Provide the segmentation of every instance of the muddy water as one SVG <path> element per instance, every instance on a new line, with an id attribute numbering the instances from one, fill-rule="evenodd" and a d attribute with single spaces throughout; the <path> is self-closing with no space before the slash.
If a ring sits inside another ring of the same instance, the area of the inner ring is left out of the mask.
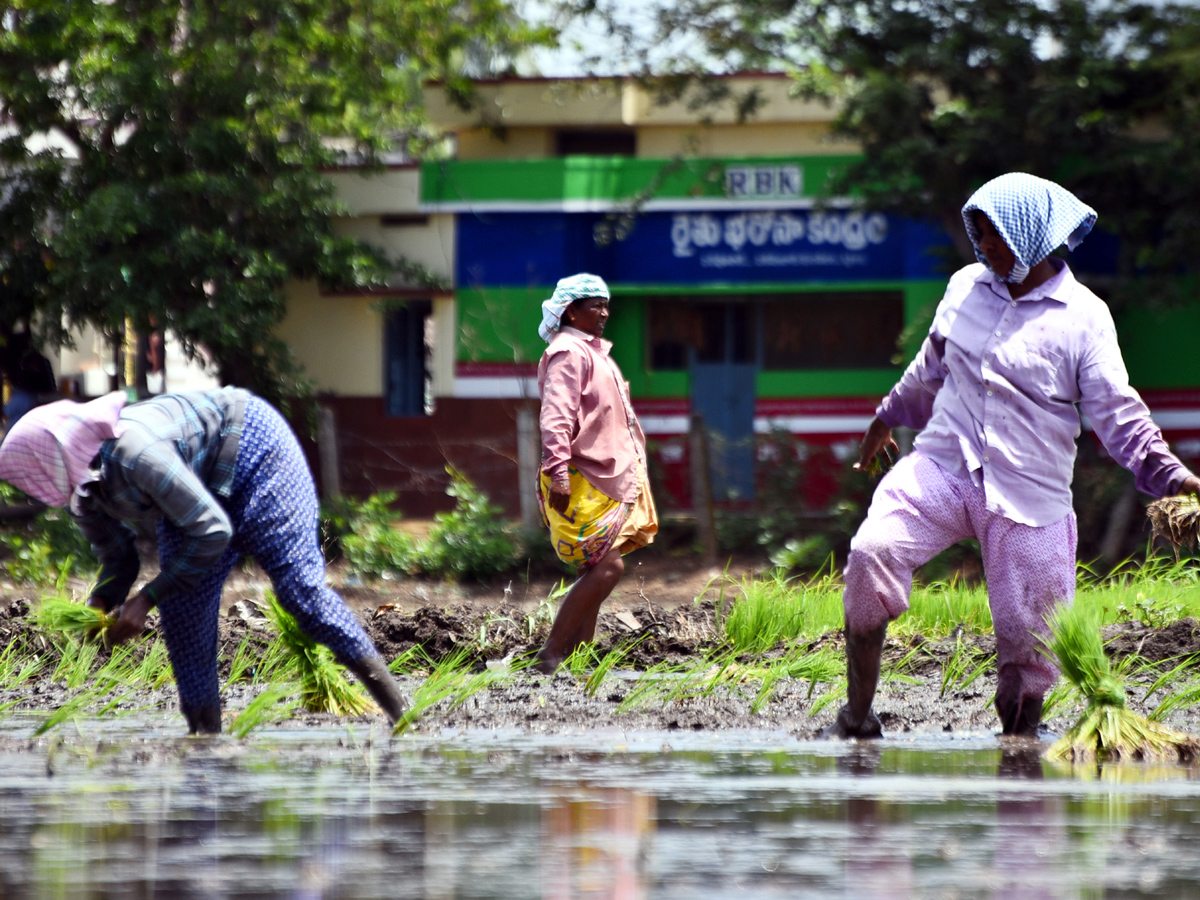
<path id="1" fill-rule="evenodd" d="M 799 740 L 785 733 L 579 732 L 540 737 L 518 732 L 448 732 L 389 741 L 380 727 L 261 730 L 245 741 L 177 739 L 177 716 L 67 727 L 56 737 L 29 741 L 30 723 L 7 718 L 0 727 L 0 897 L 61 897 L 768 898 L 839 897 L 1194 897 L 1200 893 L 1200 778 L 1186 769 L 1056 770 L 1028 751 L 1005 752 L 991 734 L 888 740 L 868 747 Z"/>

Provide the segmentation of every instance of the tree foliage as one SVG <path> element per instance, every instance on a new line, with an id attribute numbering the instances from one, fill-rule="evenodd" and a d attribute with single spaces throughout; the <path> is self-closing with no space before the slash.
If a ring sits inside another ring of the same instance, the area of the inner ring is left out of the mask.
<path id="1" fill-rule="evenodd" d="M 744 70 L 789 71 L 797 77 L 797 93 L 838 104 L 834 132 L 859 142 L 864 156 L 826 188 L 832 194 L 855 193 L 872 207 L 941 220 L 965 259 L 973 259 L 961 227 L 960 207 L 974 188 L 1005 171 L 1026 171 L 1059 181 L 1100 210 L 1101 224 L 1121 236 L 1124 275 L 1194 271 L 1197 257 L 1188 247 L 1200 222 L 1200 13 L 1195 4 L 1122 0 L 884 0 L 674 0 L 643 9 L 636 23 L 617 0 L 566 0 L 571 13 L 601 19 L 623 49 L 622 63 L 677 94 L 705 73 Z M 743 108 L 752 112 L 754 97 L 742 97 Z"/>
<path id="2" fill-rule="evenodd" d="M 113 337 L 129 322 L 135 329 L 168 328 L 194 353 L 201 346 L 210 353 L 224 382 L 247 386 L 276 399 L 304 392 L 286 347 L 272 335 L 284 312 L 282 287 L 293 278 L 340 286 L 379 284 L 395 263 L 361 242 L 336 236 L 331 225 L 339 210 L 324 171 L 348 163 L 371 165 L 393 149 L 419 154 L 430 139 L 420 102 L 422 82 L 439 78 L 463 104 L 469 101 L 471 78 L 503 71 L 524 47 L 548 39 L 550 32 L 524 26 L 508 0 L 10 0 L 0 13 L 0 174 L 5 182 L 0 220 L 0 316 L 7 325 L 36 318 L 47 340 L 66 341 L 66 324 L 88 322 Z"/>

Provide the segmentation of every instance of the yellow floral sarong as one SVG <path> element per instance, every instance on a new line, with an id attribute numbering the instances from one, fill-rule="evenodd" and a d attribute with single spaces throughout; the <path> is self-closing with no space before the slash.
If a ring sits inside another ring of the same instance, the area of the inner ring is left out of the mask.
<path id="1" fill-rule="evenodd" d="M 639 467 L 639 493 L 636 502 L 626 503 L 612 499 L 597 489 L 581 475 L 575 467 L 569 466 L 568 471 L 570 482 L 570 496 L 565 516 L 548 507 L 545 499 L 550 490 L 551 480 L 544 471 L 539 473 L 537 494 L 543 520 L 549 529 L 556 555 L 567 564 L 582 570 L 594 566 L 616 545 L 623 556 L 652 542 L 658 529 L 657 514 L 644 470 Z"/>

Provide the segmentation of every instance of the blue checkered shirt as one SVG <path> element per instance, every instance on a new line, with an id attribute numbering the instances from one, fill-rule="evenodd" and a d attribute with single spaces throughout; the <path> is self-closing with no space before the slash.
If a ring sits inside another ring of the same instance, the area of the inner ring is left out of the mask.
<path id="1" fill-rule="evenodd" d="M 102 564 L 95 593 L 110 609 L 124 601 L 140 570 L 133 526 L 144 533 L 163 518 L 184 532 L 184 541 L 179 553 L 143 590 L 155 604 L 193 589 L 226 549 L 234 531 L 221 501 L 231 495 L 247 395 L 245 390 L 226 388 L 212 391 L 171 394 L 126 406 L 120 416 L 126 430 L 117 438 L 105 441 L 94 465 L 94 479 L 84 483 L 73 496 L 69 510 Z"/>

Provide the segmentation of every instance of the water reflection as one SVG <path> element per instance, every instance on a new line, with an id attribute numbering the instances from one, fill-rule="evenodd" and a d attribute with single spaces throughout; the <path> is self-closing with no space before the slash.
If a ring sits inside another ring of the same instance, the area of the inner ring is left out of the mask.
<path id="1" fill-rule="evenodd" d="M 1136 769 L 1136 778 L 1103 768 L 1073 772 L 1042 763 L 1036 747 L 980 736 L 963 741 L 854 744 L 805 743 L 776 735 L 669 735 L 629 735 L 536 737 L 486 734 L 390 742 L 337 732 L 272 734 L 252 743 L 142 741 L 153 753 L 125 747 L 109 754 L 82 738 L 48 768 L 45 750 L 0 743 L 0 892 L 3 898 L 61 897 L 504 898 L 863 897 L 1088 898 L 1102 896 L 1190 897 L 1200 881 L 1200 786 L 1192 769 Z"/>

